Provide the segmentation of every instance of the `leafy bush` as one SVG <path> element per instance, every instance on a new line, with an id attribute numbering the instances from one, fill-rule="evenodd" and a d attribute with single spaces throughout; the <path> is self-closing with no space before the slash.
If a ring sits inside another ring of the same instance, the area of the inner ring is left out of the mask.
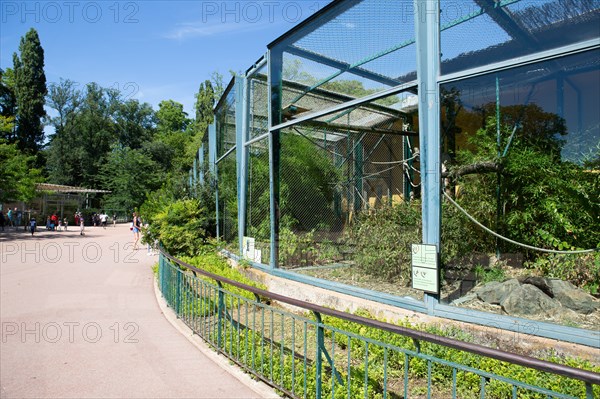
<path id="1" fill-rule="evenodd" d="M 212 216 L 212 209 L 208 209 L 199 199 L 183 199 L 171 203 L 167 205 L 160 211 L 146 218 L 149 223 L 149 228 L 144 232 L 145 240 L 152 240 L 157 239 L 165 249 L 169 253 L 173 255 L 194 255 L 202 252 L 210 238 L 214 236 L 214 219 Z"/>
<path id="2" fill-rule="evenodd" d="M 265 290 L 266 290 L 266 285 L 251 280 L 240 272 L 238 269 L 231 267 L 227 260 L 220 256 L 215 252 L 216 248 L 212 246 L 206 246 L 202 255 L 190 257 L 185 255 L 179 259 L 202 270 L 248 285 Z M 225 284 L 224 288 L 229 292 L 249 299 L 254 300 L 254 296 L 250 292 Z M 214 281 L 200 275 L 199 278 L 215 283 Z"/>
<path id="3" fill-rule="evenodd" d="M 408 282 L 410 278 L 411 253 L 410 248 L 411 244 L 421 243 L 421 210 L 419 200 L 408 203 L 401 203 L 390 206 L 385 206 L 371 212 L 364 212 L 358 215 L 350 230 L 350 239 L 355 249 L 355 260 L 358 266 L 370 274 L 380 275 L 386 278 L 399 277 Z"/>
<path id="4" fill-rule="evenodd" d="M 182 198 L 184 194 L 180 185 L 171 183 L 150 195 L 140 209 L 143 222 L 150 226 L 144 230 L 143 242 L 152 242 L 156 240 L 172 255 L 177 256 L 186 255 L 191 256 L 205 252 L 205 247 L 215 235 L 216 228 L 215 221 L 215 203 L 210 183 L 194 188 L 197 198 Z M 210 178 L 206 180 L 210 182 Z"/>
<path id="5" fill-rule="evenodd" d="M 498 266 L 487 268 L 480 265 L 475 266 L 475 273 L 478 282 L 483 284 L 494 281 L 499 281 L 501 282 L 505 280 L 506 276 L 504 269 L 500 266 Z"/>

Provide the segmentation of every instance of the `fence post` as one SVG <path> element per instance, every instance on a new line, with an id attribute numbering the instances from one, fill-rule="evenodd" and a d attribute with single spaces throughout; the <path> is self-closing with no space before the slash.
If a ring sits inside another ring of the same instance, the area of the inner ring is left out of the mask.
<path id="1" fill-rule="evenodd" d="M 160 253 L 159 251 L 158 268 L 158 283 L 162 294 L 164 298 L 165 296 L 164 287 L 164 283 L 163 262 L 163 255 L 162 250 Z"/>
<path id="2" fill-rule="evenodd" d="M 219 281 L 217 281 L 218 287 L 218 300 L 217 323 L 217 331 L 218 335 L 217 340 L 217 346 L 220 350 L 222 343 L 222 328 L 223 324 L 224 304 L 224 295 L 222 283 Z"/>
<path id="3" fill-rule="evenodd" d="M 317 323 L 316 325 L 317 329 L 317 344 L 315 364 L 316 370 L 316 399 L 321 399 L 322 395 L 322 349 L 324 346 L 324 330 L 322 325 L 322 321 L 320 313 L 313 311 L 312 312 L 315 316 Z"/>
<path id="4" fill-rule="evenodd" d="M 180 312 L 181 292 L 181 272 L 178 267 L 176 270 L 175 268 L 175 273 L 177 273 L 176 284 L 176 289 L 175 308 L 176 314 L 179 319 L 180 317 Z"/>

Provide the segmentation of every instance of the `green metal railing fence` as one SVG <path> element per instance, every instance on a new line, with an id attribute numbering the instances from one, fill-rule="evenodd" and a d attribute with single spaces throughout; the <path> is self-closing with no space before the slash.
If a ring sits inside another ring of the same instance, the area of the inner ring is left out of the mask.
<path id="1" fill-rule="evenodd" d="M 203 271 L 162 252 L 159 259 L 158 284 L 166 302 L 189 327 L 218 351 L 252 374 L 291 398 L 407 398 L 411 397 L 444 398 L 595 398 L 600 394 L 600 374 L 411 329 L 316 305 L 259 289 Z M 527 375 L 540 374 L 538 387 L 518 380 L 516 375 Z M 460 360 L 471 354 L 478 356 L 477 367 Z M 498 361 L 498 370 L 489 371 L 482 367 L 492 359 Z M 453 355 L 442 358 L 440 350 L 454 351 Z M 293 312 L 271 302 L 293 306 Z M 452 384 L 440 384 L 442 376 Z M 516 369 L 523 370 L 524 374 L 516 373 Z"/>

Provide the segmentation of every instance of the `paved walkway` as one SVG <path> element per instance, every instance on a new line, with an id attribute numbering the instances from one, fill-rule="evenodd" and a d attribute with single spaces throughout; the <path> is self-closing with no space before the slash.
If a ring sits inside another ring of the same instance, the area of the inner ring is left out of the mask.
<path id="1" fill-rule="evenodd" d="M 157 262 L 158 256 L 148 256 L 145 247 L 133 252 L 128 224 L 105 228 L 86 227 L 86 236 L 80 236 L 77 228 L 66 232 L 39 232 L 32 237 L 26 233 L 0 232 L 0 317 L 1 327 L 0 356 L 0 398 L 261 398 L 260 389 L 252 385 L 249 377 L 237 379 L 223 366 L 213 362 L 214 355 L 200 351 L 165 318 L 156 300 L 151 266 Z"/>

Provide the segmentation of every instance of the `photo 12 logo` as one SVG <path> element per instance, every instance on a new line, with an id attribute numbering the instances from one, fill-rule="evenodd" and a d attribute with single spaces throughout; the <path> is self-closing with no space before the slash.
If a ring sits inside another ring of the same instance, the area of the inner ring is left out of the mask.
<path id="1" fill-rule="evenodd" d="M 103 247 L 97 243 L 93 241 L 84 243 L 75 242 L 49 243 L 41 244 L 40 242 L 30 243 L 25 242 L 17 243 L 10 242 L 0 243 L 0 264 L 5 264 L 9 262 L 19 262 L 24 264 L 31 262 L 38 264 L 42 261 L 45 263 L 55 264 L 59 262 L 66 262 L 71 263 L 82 260 L 86 263 L 97 263 L 105 257 L 106 261 L 110 258 L 114 263 L 137 263 L 140 261 L 136 257 L 136 251 L 132 251 L 133 247 L 133 242 L 123 243 L 115 242 L 108 247 L 108 251 L 103 251 Z"/>
<path id="2" fill-rule="evenodd" d="M 0 11 L 2 23 L 12 22 L 16 21 L 22 23 L 39 23 L 43 22 L 48 23 L 73 23 L 77 22 L 96 23 L 102 22 L 123 23 L 129 24 L 138 23 L 139 3 L 130 1 L 125 2 L 115 1 L 96 1 L 90 2 L 68 1 L 63 2 L 49 1 L 2 1 L 0 7 Z"/>
<path id="3" fill-rule="evenodd" d="M 327 2 L 291 1 L 202 1 L 201 7 L 202 19 L 202 23 L 206 23 L 210 21 L 218 20 L 222 23 L 273 23 L 282 20 L 289 23 L 297 23 L 320 10 Z"/>
<path id="4" fill-rule="evenodd" d="M 10 343 L 57 343 L 61 342 L 66 343 L 97 343 L 101 341 L 111 341 L 115 343 L 138 343 L 139 339 L 135 337 L 139 331 L 139 324 L 132 322 L 124 322 L 126 323 L 115 322 L 109 325 L 105 325 L 95 322 L 47 322 L 43 323 L 37 322 L 20 322 L 7 321 L 1 323 L 1 340 L 3 344 Z"/>

